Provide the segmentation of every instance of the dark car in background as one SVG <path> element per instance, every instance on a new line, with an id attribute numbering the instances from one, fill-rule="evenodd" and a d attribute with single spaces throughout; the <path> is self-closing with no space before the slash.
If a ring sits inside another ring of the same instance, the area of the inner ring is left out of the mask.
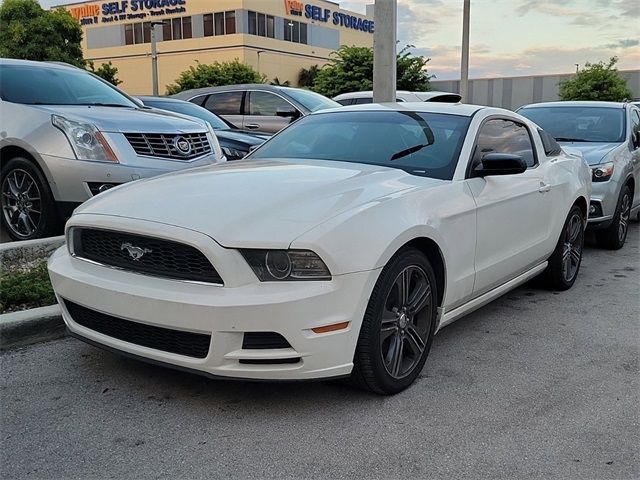
<path id="1" fill-rule="evenodd" d="M 273 134 L 290 124 L 293 120 L 319 110 L 342 106 L 336 102 L 319 94 L 304 89 L 262 84 L 243 84 L 219 87 L 208 87 L 183 91 L 171 97 L 184 100 L 197 104 L 218 115 L 240 128 Z"/>
<path id="2" fill-rule="evenodd" d="M 148 107 L 159 109 L 193 117 L 203 120 L 209 123 L 214 130 L 219 143 L 222 150 L 228 160 L 237 160 L 242 158 L 249 153 L 249 151 L 263 143 L 270 135 L 257 132 L 243 130 L 238 128 L 231 123 L 206 109 L 190 102 L 173 98 L 148 96 L 137 96 L 136 98 Z"/>

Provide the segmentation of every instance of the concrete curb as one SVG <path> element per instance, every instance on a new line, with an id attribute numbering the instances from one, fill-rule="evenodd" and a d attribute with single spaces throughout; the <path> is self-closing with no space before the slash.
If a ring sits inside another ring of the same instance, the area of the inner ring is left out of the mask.
<path id="1" fill-rule="evenodd" d="M 60 305 L 54 305 L 16 312 L 8 313 L 0 315 L 0 350 L 5 350 L 12 348 L 55 339 L 65 335 L 65 327 L 62 318 Z"/>
<path id="2" fill-rule="evenodd" d="M 25 263 L 48 258 L 54 251 L 65 243 L 65 237 L 62 236 L 48 238 L 22 241 L 18 241 L 0 244 L 0 263 L 3 269 L 8 270 Z"/>

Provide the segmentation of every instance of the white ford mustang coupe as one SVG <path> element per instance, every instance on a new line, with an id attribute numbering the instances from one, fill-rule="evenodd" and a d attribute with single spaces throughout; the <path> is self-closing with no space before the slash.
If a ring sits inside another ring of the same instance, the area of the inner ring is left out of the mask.
<path id="1" fill-rule="evenodd" d="M 445 325 L 542 273 L 550 288 L 562 290 L 572 287 L 580 266 L 592 173 L 582 158 L 563 151 L 552 138 L 527 119 L 506 110 L 456 104 L 406 103 L 357 106 L 318 112 L 298 120 L 242 160 L 134 182 L 96 196 L 76 210 L 66 227 L 67 244 L 50 257 L 49 272 L 70 333 L 90 343 L 153 362 L 216 377 L 283 380 L 346 377 L 374 392 L 391 395 L 411 385 L 423 367 L 435 333 Z"/>

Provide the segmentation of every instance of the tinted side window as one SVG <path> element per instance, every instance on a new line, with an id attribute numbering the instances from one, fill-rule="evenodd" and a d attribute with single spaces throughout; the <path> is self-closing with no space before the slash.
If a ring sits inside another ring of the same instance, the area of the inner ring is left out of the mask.
<path id="1" fill-rule="evenodd" d="M 521 156 L 529 167 L 534 166 L 536 162 L 530 137 L 526 127 L 509 120 L 494 119 L 488 121 L 483 124 L 479 132 L 474 153 L 472 164 L 472 169 L 479 164 L 484 155 L 491 152 L 516 154 Z"/>
<path id="2" fill-rule="evenodd" d="M 241 108 L 243 92 L 237 91 L 239 92 L 224 92 L 212 94 L 209 96 L 204 105 L 205 108 L 219 115 L 241 115 Z"/>
<path id="3" fill-rule="evenodd" d="M 560 146 L 556 141 L 550 134 L 543 130 L 538 130 L 546 155 L 550 157 L 556 156 L 561 154 L 562 150 Z"/>
<path id="4" fill-rule="evenodd" d="M 208 95 L 201 95 L 203 96 L 194 97 L 194 98 L 190 100 L 190 102 L 200 106 L 202 106 L 207 98 L 208 98 Z"/>
<path id="5" fill-rule="evenodd" d="M 373 98 L 371 97 L 364 97 L 362 98 L 356 98 L 354 104 L 360 105 L 361 104 L 369 104 L 373 103 Z"/>
<path id="6" fill-rule="evenodd" d="M 632 130 L 632 132 L 635 133 L 640 132 L 640 114 L 638 110 L 635 110 L 631 112 Z"/>
<path id="7" fill-rule="evenodd" d="M 347 98 L 348 99 L 343 99 L 337 100 L 338 103 L 344 106 L 350 105 L 353 103 L 353 99 Z"/>
<path id="8" fill-rule="evenodd" d="M 291 108 L 291 104 L 290 104 L 279 96 L 266 92 L 256 91 L 251 91 L 249 99 L 249 115 L 270 116 L 276 116 L 278 108 Z"/>

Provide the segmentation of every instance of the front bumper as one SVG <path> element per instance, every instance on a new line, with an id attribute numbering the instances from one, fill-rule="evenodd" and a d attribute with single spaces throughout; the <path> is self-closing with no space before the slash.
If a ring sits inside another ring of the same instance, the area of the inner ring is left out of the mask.
<path id="1" fill-rule="evenodd" d="M 73 334 L 94 343 L 154 362 L 166 364 L 182 369 L 195 370 L 207 375 L 251 379 L 286 380 L 337 377 L 350 374 L 356 344 L 366 305 L 379 271 L 362 272 L 337 276 L 327 282 L 288 282 L 261 283 L 254 279 L 247 283 L 245 274 L 253 275 L 249 268 L 237 263 L 236 251 L 224 249 L 204 235 L 189 232 L 190 240 L 209 243 L 208 257 L 226 256 L 226 260 L 215 264 L 224 279 L 226 269 L 233 267 L 237 270 L 235 278 L 228 276 L 230 285 L 221 286 L 203 285 L 146 276 L 93 264 L 71 256 L 63 246 L 49 259 L 49 272 L 68 329 Z M 196 358 L 145 347 L 105 335 L 76 323 L 64 304 L 65 300 L 126 320 L 171 329 L 212 335 L 206 358 Z M 263 349 L 243 348 L 244 332 L 277 332 L 290 343 L 291 348 Z M 349 321 L 347 329 L 317 335 L 311 328 Z M 275 359 L 298 359 L 297 363 L 267 363 Z"/>
<path id="2" fill-rule="evenodd" d="M 89 183 L 116 185 L 143 178 L 147 178 L 174 171 L 216 163 L 215 155 L 211 154 L 192 161 L 182 161 L 151 158 L 145 159 L 141 157 L 136 160 L 136 164 L 91 161 L 84 161 L 70 158 L 48 155 L 42 155 L 53 197 L 58 202 L 81 203 L 94 196 L 89 187 Z"/>
<path id="3" fill-rule="evenodd" d="M 592 190 L 590 207 L 594 208 L 594 212 L 589 211 L 588 226 L 592 229 L 605 228 L 610 225 L 615 213 L 617 206 L 619 194 L 618 182 L 613 179 L 605 182 L 592 182 Z"/>

